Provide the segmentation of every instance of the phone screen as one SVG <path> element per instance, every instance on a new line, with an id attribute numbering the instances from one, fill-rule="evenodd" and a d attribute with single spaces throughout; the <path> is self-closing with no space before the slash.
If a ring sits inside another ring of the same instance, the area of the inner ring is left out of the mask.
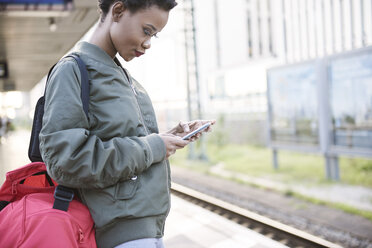
<path id="1" fill-rule="evenodd" d="M 184 140 L 187 140 L 188 139 L 199 132 L 203 130 L 211 125 L 211 123 L 207 123 L 197 129 L 188 134 L 181 138 Z"/>

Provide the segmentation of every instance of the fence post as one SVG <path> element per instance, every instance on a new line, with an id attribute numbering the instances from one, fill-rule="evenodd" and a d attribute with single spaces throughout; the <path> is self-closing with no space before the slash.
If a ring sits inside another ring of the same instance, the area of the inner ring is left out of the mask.
<path id="1" fill-rule="evenodd" d="M 273 167 L 276 171 L 277 170 L 279 169 L 278 158 L 278 153 L 277 149 L 273 149 L 272 152 L 272 157 Z"/>
<path id="2" fill-rule="evenodd" d="M 340 181 L 339 165 L 338 157 L 334 155 L 330 155 L 326 154 L 325 156 L 326 170 L 326 176 L 328 180 Z"/>

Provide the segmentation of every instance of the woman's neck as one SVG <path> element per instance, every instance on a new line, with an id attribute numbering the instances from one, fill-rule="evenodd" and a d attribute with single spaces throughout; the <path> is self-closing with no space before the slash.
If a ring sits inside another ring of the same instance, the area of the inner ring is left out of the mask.
<path id="1" fill-rule="evenodd" d="M 112 58 L 114 58 L 117 52 L 111 40 L 109 29 L 110 25 L 109 25 L 105 22 L 103 23 L 99 23 L 88 42 L 93 44 L 99 47 L 103 50 Z"/>

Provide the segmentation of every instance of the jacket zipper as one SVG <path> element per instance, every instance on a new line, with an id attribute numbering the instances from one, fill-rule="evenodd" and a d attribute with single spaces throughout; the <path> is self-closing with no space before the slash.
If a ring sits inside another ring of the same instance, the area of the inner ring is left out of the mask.
<path id="1" fill-rule="evenodd" d="M 129 82 L 130 87 L 131 87 L 133 92 L 135 96 L 136 102 L 137 107 L 140 115 L 141 121 L 145 129 L 147 135 L 149 135 L 149 133 L 150 133 L 145 124 L 144 118 L 143 117 L 142 112 L 139 105 L 137 97 L 138 95 L 135 88 L 133 83 L 129 74 L 124 71 L 124 67 L 123 70 L 125 73 Z"/>
<path id="2" fill-rule="evenodd" d="M 129 83 L 135 96 L 137 96 L 137 93 L 133 84 L 129 78 L 128 79 Z M 138 102 L 137 103 L 138 105 Z"/>
<path id="3" fill-rule="evenodd" d="M 126 72 L 124 68 L 122 68 L 123 71 L 128 80 L 129 84 L 132 89 L 133 93 L 134 93 L 138 110 L 140 115 L 141 121 L 145 129 L 147 135 L 149 135 L 149 130 L 148 130 L 142 115 L 142 112 L 139 105 L 137 97 L 137 93 L 135 89 L 134 85 L 129 74 L 129 73 Z M 169 185 L 168 175 L 169 176 L 168 164 L 166 162 L 165 166 L 167 175 L 166 174 L 166 179 L 167 191 L 168 195 L 170 194 L 168 185 Z"/>

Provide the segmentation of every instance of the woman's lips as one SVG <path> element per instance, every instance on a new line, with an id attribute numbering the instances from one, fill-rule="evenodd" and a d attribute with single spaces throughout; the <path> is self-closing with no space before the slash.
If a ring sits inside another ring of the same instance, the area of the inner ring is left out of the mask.
<path id="1" fill-rule="evenodd" d="M 144 53 L 137 51 L 135 51 L 136 58 L 137 57 L 139 57 L 144 54 Z"/>

